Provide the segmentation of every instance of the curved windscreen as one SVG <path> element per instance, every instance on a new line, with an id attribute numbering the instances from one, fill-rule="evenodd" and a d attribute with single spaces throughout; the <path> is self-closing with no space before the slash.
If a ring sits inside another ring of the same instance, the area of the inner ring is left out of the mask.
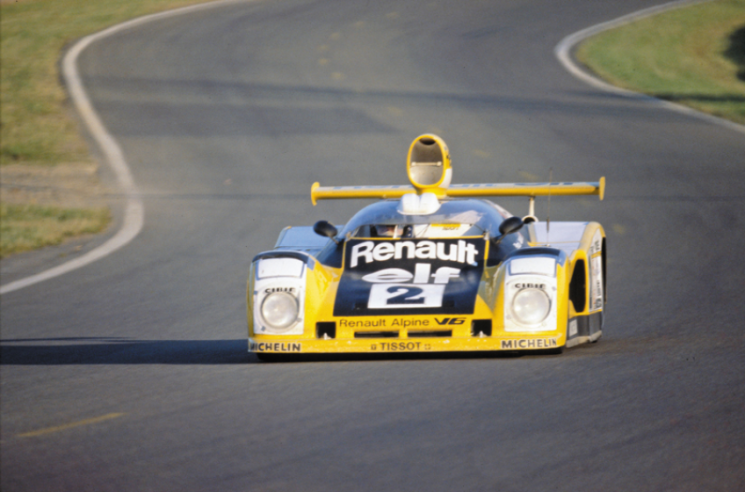
<path id="1" fill-rule="evenodd" d="M 455 223 L 448 223 L 436 224 L 376 224 L 359 226 L 356 230 L 352 232 L 351 237 L 358 238 L 389 238 L 394 239 L 405 238 L 455 238 L 471 236 L 480 236 L 484 234 L 484 230 L 477 226 L 471 224 Z"/>
<path id="2" fill-rule="evenodd" d="M 484 200 L 468 199 L 443 200 L 438 210 L 432 214 L 406 215 L 399 212 L 399 200 L 386 200 L 367 206 L 350 219 L 341 234 L 348 237 L 411 237 L 415 238 L 442 237 L 459 237 L 481 235 L 486 231 L 493 237 L 499 234 L 498 230 L 500 223 L 511 214 L 492 203 Z M 401 227 L 383 235 L 378 233 L 377 226 L 396 226 Z"/>

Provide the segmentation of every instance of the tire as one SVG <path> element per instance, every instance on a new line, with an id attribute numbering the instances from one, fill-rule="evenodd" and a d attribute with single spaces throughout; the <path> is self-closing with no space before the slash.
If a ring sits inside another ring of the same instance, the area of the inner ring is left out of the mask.
<path id="1" fill-rule="evenodd" d="M 280 362 L 282 356 L 277 354 L 271 353 L 255 353 L 256 357 L 260 360 L 259 361 L 268 363 L 275 362 Z"/>

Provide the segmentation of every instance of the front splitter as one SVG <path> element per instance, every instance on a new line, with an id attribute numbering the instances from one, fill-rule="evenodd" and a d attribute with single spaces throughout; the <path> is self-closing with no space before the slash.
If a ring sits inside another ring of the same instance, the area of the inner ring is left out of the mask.
<path id="1" fill-rule="evenodd" d="M 260 353 L 291 354 L 312 353 L 354 353 L 435 352 L 484 351 L 549 350 L 561 348 L 564 344 L 564 336 L 556 336 L 484 337 L 431 339 L 433 338 L 411 339 L 372 338 L 358 339 L 315 339 L 285 340 L 277 341 L 273 340 L 248 338 L 248 352 Z"/>

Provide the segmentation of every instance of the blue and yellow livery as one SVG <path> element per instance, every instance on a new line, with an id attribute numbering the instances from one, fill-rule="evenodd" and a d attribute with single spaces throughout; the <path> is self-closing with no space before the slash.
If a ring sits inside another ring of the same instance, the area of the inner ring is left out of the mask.
<path id="1" fill-rule="evenodd" d="M 452 167 L 448 147 L 439 136 L 426 134 L 416 138 L 408 149 L 407 172 L 411 185 L 324 187 L 315 182 L 311 189 L 311 203 L 326 199 L 375 198 L 382 200 L 362 209 L 343 226 L 336 227 L 323 220 L 312 226 L 284 228 L 273 250 L 257 254 L 252 263 L 247 286 L 248 349 L 264 360 L 282 354 L 489 351 L 536 351 L 561 352 L 563 348 L 598 340 L 602 334 L 606 271 L 605 232 L 596 222 L 554 222 L 549 225 L 534 218 L 533 203 L 536 196 L 565 195 L 598 195 L 602 201 L 605 183 L 603 178 L 596 182 L 452 185 Z M 484 196 L 524 196 L 530 198 L 530 213 L 521 220 Z"/>

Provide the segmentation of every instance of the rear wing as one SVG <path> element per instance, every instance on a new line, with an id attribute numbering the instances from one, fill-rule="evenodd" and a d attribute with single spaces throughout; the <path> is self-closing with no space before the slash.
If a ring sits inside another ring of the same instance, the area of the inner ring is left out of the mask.
<path id="1" fill-rule="evenodd" d="M 446 197 L 474 197 L 497 196 L 511 197 L 522 196 L 533 198 L 539 196 L 598 195 L 600 200 L 604 199 L 605 183 L 605 178 L 601 177 L 598 182 L 566 182 L 544 183 L 502 183 L 480 184 L 461 184 L 451 185 L 446 188 L 431 189 L 426 191 L 435 193 L 439 198 Z M 388 186 L 358 186 L 324 187 L 317 182 L 312 185 L 311 192 L 311 200 L 314 206 L 318 200 L 333 199 L 362 199 L 366 198 L 381 199 L 395 199 L 407 194 L 425 191 L 410 185 Z"/>
<path id="2" fill-rule="evenodd" d="M 566 195 L 597 195 L 603 200 L 606 179 L 602 176 L 598 182 L 513 183 L 469 184 L 451 185 L 453 170 L 448 147 L 441 138 L 433 134 L 425 134 L 415 138 L 409 149 L 406 166 L 411 185 L 377 186 L 358 186 L 324 187 L 317 182 L 311 186 L 311 200 L 314 206 L 320 199 L 398 199 L 408 194 L 426 195 L 428 203 L 432 198 L 459 197 L 506 196 L 525 196 L 531 198 L 531 205 L 535 196 Z"/>

